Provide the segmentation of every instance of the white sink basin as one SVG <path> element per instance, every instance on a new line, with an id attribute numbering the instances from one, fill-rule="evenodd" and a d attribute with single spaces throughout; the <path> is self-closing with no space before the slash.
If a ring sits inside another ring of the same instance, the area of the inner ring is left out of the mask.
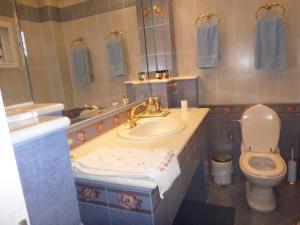
<path id="1" fill-rule="evenodd" d="M 118 131 L 118 135 L 122 138 L 130 140 L 138 140 L 142 141 L 151 140 L 156 140 L 164 138 L 175 134 L 181 131 L 186 127 L 186 123 L 180 120 L 175 119 L 171 118 L 152 118 L 150 119 L 141 119 L 136 127 L 132 128 L 129 128 L 125 125 L 121 127 Z"/>

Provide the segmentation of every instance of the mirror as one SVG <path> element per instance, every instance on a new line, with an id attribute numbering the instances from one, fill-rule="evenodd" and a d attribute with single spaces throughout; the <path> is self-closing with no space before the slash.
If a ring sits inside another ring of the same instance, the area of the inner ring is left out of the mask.
<path id="1" fill-rule="evenodd" d="M 13 2 L 8 0 L 1 0 L 0 5 L 0 88 L 2 92 L 3 99 L 6 106 L 30 101 L 32 100 L 29 80 L 28 78 L 26 64 L 25 64 L 23 52 L 21 47 L 21 43 L 19 43 L 18 32 L 19 29 L 14 7 Z"/>
<path id="2" fill-rule="evenodd" d="M 177 76 L 176 51 L 175 42 L 174 25 L 172 7 L 172 1 L 162 0 L 143 0 L 142 3 L 142 11 L 141 11 L 144 23 L 145 31 L 145 37 L 147 61 L 150 79 L 155 79 L 155 75 L 157 71 L 168 71 L 171 77 L 173 76 Z"/>
<path id="3" fill-rule="evenodd" d="M 87 0 L 33 1 L 15 0 L 16 8 L 21 34 L 32 90 L 34 102 L 44 102 L 63 103 L 66 109 L 71 109 L 82 107 L 87 104 L 91 104 L 106 108 L 117 104 L 122 105 L 122 99 L 129 93 L 124 82 L 137 79 L 139 72 L 147 72 L 147 68 L 144 64 L 145 42 L 142 18 L 138 16 L 141 9 L 139 0 Z M 139 98 L 150 96 L 150 88 L 137 97 Z M 134 101 L 139 99 L 129 99 Z"/>

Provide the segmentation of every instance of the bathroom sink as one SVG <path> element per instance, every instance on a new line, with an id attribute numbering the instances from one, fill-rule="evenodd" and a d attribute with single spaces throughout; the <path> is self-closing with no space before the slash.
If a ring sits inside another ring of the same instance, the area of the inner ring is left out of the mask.
<path id="1" fill-rule="evenodd" d="M 180 120 L 175 119 L 171 118 L 150 118 L 146 119 L 142 119 L 139 121 L 137 126 L 133 128 L 128 128 L 128 126 L 124 125 L 118 130 L 118 133 L 119 137 L 130 140 L 144 141 L 151 140 L 158 140 L 178 133 L 183 130 L 186 126 L 186 123 Z"/>

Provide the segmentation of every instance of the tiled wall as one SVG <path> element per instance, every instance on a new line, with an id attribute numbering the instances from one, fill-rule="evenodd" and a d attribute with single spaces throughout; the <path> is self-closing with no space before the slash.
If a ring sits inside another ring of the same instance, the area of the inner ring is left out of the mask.
<path id="1" fill-rule="evenodd" d="M 199 91 L 200 104 L 250 104 L 259 102 L 266 103 L 300 102 L 300 91 L 299 87 L 300 77 L 300 25 L 299 21 L 300 5 L 300 1 L 294 0 L 277 0 L 286 6 L 285 26 L 286 46 L 289 66 L 286 70 L 263 71 L 254 69 L 255 19 L 254 15 L 257 7 L 271 1 L 265 0 L 173 0 L 175 36 L 178 68 L 178 74 L 183 75 L 200 74 L 200 93 Z M 198 70 L 196 62 L 196 32 L 195 21 L 197 17 L 206 12 L 216 12 L 222 17 L 222 21 L 220 25 L 220 63 L 216 68 L 208 70 Z"/>
<path id="2" fill-rule="evenodd" d="M 137 16 L 135 1 L 131 0 L 92 0 L 90 1 L 40 1 L 34 2 L 29 6 L 20 1 L 18 7 L 18 12 L 21 19 L 21 27 L 25 32 L 25 36 L 27 41 L 29 57 L 28 58 L 30 71 L 33 78 L 33 90 L 35 98 L 38 102 L 63 102 L 67 108 L 79 107 L 87 103 L 91 103 L 103 106 L 111 105 L 112 102 L 120 101 L 125 94 L 125 87 L 122 83 L 126 80 L 135 79 L 141 66 L 141 61 L 140 52 L 141 48 L 139 40 Z M 116 29 L 123 31 L 125 40 L 125 51 L 127 62 L 128 75 L 121 77 L 114 77 L 110 75 L 106 54 L 105 39 L 107 34 L 111 31 Z M 95 81 L 88 85 L 78 85 L 73 82 L 73 75 L 72 40 L 79 37 L 83 37 L 87 40 L 86 43 L 90 50 Z"/>
<path id="3" fill-rule="evenodd" d="M 23 55 L 21 51 L 18 51 L 19 55 L 18 54 L 19 60 L 18 58 L 20 64 L 18 68 L 0 68 L 0 88 L 2 92 L 4 103 L 6 106 L 24 102 L 31 101 L 31 95 L 28 80 L 27 74 L 26 67 L 24 63 Z M 0 3 L 0 21 L 7 22 L 13 24 L 14 29 L 17 25 L 14 16 L 13 5 L 11 1 L 6 0 L 2 0 Z M 16 29 L 14 31 L 14 41 L 16 42 L 16 46 L 18 46 L 18 41 Z"/>
<path id="4" fill-rule="evenodd" d="M 206 157 L 206 131 L 207 125 L 204 121 L 201 125 L 195 132 L 178 157 L 181 169 L 181 173 L 172 186 L 165 195 L 164 199 L 160 199 L 158 189 L 152 190 L 152 189 L 132 187 L 120 185 L 103 183 L 99 181 L 84 179 L 76 179 L 77 192 L 82 220 L 85 225 L 103 224 L 104 225 L 131 225 L 135 224 L 144 225 L 171 225 L 174 219 L 182 201 L 184 198 L 200 202 L 204 202 L 206 197 L 207 186 L 206 188 L 207 179 L 203 162 Z"/>
<path id="5" fill-rule="evenodd" d="M 208 147 L 209 159 L 215 153 L 226 153 L 232 155 L 235 175 L 240 175 L 239 160 L 240 154 L 241 152 L 240 147 L 242 139 L 241 135 L 240 124 L 236 121 L 241 118 L 241 115 L 245 109 L 251 105 L 227 105 L 225 106 L 210 106 L 210 111 L 207 118 L 208 126 Z M 279 143 L 280 154 L 286 161 L 290 159 L 291 149 L 293 146 L 295 150 L 295 157 L 298 161 L 300 158 L 300 108 L 299 104 L 290 105 L 272 104 L 268 107 L 270 107 L 279 114 L 281 121 L 281 131 Z"/>
<path id="6" fill-rule="evenodd" d="M 96 117 L 94 117 L 87 121 L 82 121 L 82 123 L 75 123 L 71 125 L 68 129 L 68 136 L 70 148 L 72 149 L 98 136 L 103 134 L 108 131 L 124 123 L 128 120 L 129 114 L 132 108 L 139 105 L 147 99 L 142 99 L 134 102 L 128 105 L 124 106 L 120 106 L 120 107 L 106 113 L 106 112 Z M 68 110 L 63 112 L 63 115 L 70 118 L 71 120 L 79 116 L 83 109 L 78 107 L 77 109 Z M 144 106 L 135 108 L 137 114 L 145 110 Z"/>
<path id="7" fill-rule="evenodd" d="M 69 155 L 69 149 L 67 144 L 66 131 L 62 129 L 45 135 L 14 145 L 14 149 L 21 182 L 24 193 L 25 200 L 31 225 L 51 225 L 55 224 L 68 225 L 78 225 L 81 223 L 77 199 L 76 198 L 76 192 Z"/>
<path id="8" fill-rule="evenodd" d="M 147 84 L 141 83 L 136 84 L 128 83 L 126 85 L 126 91 L 129 98 L 133 100 L 140 99 L 145 96 L 149 91 L 149 87 L 151 90 L 152 96 L 159 96 L 161 100 L 162 106 L 164 108 L 177 108 L 181 106 L 181 100 L 188 100 L 189 107 L 198 107 L 199 103 L 198 98 L 198 78 L 188 79 L 176 79 L 165 82 L 156 82 Z"/>

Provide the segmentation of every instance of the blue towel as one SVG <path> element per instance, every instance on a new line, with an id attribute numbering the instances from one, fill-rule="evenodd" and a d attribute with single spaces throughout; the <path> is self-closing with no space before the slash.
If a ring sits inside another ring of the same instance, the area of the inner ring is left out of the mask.
<path id="1" fill-rule="evenodd" d="M 284 25 L 283 21 L 281 17 L 277 18 L 263 20 L 259 20 L 256 25 L 256 40 L 255 61 L 255 65 L 257 69 L 282 69 L 287 67 L 287 62 L 285 49 L 284 30 Z"/>
<path id="2" fill-rule="evenodd" d="M 117 76 L 126 75 L 127 73 L 125 58 L 123 46 L 123 43 L 121 38 L 115 38 L 107 42 L 107 51 L 109 63 L 109 67 L 112 75 L 115 76 Z"/>
<path id="3" fill-rule="evenodd" d="M 92 80 L 92 72 L 90 58 L 89 52 L 87 47 L 83 45 L 82 46 L 78 46 L 74 48 L 73 54 L 74 64 L 74 75 L 75 81 L 79 84 L 87 84 L 91 82 Z"/>
<path id="4" fill-rule="evenodd" d="M 219 58 L 218 28 L 217 24 L 211 24 L 213 25 L 209 25 L 198 27 L 197 34 L 197 40 L 198 68 L 203 69 L 207 68 L 211 68 L 217 66 Z"/>

